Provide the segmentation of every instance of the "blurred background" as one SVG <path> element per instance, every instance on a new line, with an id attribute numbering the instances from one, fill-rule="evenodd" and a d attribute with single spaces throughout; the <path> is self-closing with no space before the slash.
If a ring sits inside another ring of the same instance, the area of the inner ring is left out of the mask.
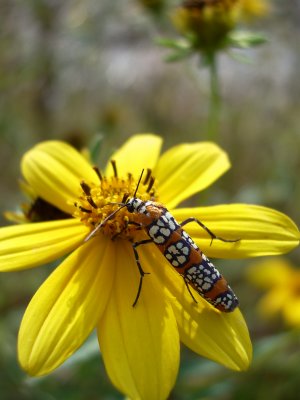
<path id="1" fill-rule="evenodd" d="M 153 12 L 136 0 L 103 1 L 91 0 L 32 0 L 24 2 L 16 0 L 0 0 L 0 167 L 1 187 L 0 212 L 17 209 L 23 198 L 18 186 L 20 160 L 25 151 L 39 141 L 50 139 L 66 140 L 78 148 L 99 146 L 97 161 L 102 167 L 113 151 L 135 132 L 154 132 L 164 137 L 164 149 L 181 142 L 208 140 L 206 131 L 209 100 L 208 72 L 195 56 L 178 63 L 165 63 L 168 50 L 157 45 L 157 38 L 178 36 L 168 17 L 169 8 L 161 15 Z M 272 1 L 272 12 L 264 18 L 253 21 L 245 28 L 265 34 L 269 42 L 257 48 L 223 53 L 219 58 L 219 69 L 223 102 L 219 143 L 228 153 L 232 163 L 232 169 L 212 187 L 191 200 L 191 205 L 205 205 L 226 202 L 243 202 L 260 204 L 275 208 L 287 214 L 299 225 L 300 186 L 298 182 L 300 169 L 300 82 L 299 77 L 300 63 L 299 40 L 300 1 L 296 0 Z M 248 323 L 255 348 L 254 363 L 247 373 L 236 373 L 201 358 L 183 348 L 179 378 L 170 399 L 276 399 L 295 400 L 300 394 L 300 326 L 290 326 L 280 314 L 271 319 L 259 312 L 257 305 L 265 292 L 250 281 L 247 272 L 257 260 L 217 261 L 239 296 L 243 313 Z M 26 376 L 19 368 L 16 357 L 16 341 L 19 324 L 26 305 L 54 265 L 23 272 L 2 274 L 0 280 L 0 397 L 4 400 L 50 399 L 122 399 L 108 381 L 97 348 L 96 340 L 93 336 L 80 351 L 56 372 L 45 378 L 33 379 Z M 296 249 L 285 258 L 300 270 L 300 252 Z M 294 297 L 300 299 L 300 280 Z M 236 56 L 246 58 L 245 62 L 237 62 Z M 169 0 L 170 8 L 180 2 Z M 1 226 L 8 224 L 1 214 Z"/>

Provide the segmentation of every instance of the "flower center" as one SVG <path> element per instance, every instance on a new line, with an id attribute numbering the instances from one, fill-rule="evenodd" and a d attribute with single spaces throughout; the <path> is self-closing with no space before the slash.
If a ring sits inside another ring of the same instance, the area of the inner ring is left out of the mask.
<path id="1" fill-rule="evenodd" d="M 97 167 L 93 167 L 99 178 L 99 184 L 88 184 L 82 180 L 81 184 L 82 192 L 78 200 L 75 204 L 76 210 L 73 215 L 75 218 L 79 218 L 83 223 L 91 228 L 91 231 L 100 224 L 116 210 L 120 209 L 111 219 L 107 219 L 100 231 L 113 239 L 117 237 L 129 239 L 133 239 L 134 233 L 137 229 L 137 214 L 129 213 L 126 207 L 120 208 L 133 195 L 138 198 L 144 201 L 151 200 L 157 200 L 154 184 L 155 180 L 151 174 L 151 170 L 147 169 L 146 174 L 139 183 L 132 174 L 128 174 L 127 177 L 119 177 L 118 174 L 115 161 L 111 161 L 114 171 L 114 175 L 110 177 L 106 177 L 101 174 Z"/>

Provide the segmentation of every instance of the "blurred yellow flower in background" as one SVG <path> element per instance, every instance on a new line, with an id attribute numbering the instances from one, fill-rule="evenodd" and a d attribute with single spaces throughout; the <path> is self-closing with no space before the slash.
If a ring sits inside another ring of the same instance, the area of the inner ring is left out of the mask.
<path id="1" fill-rule="evenodd" d="M 172 14 L 172 20 L 176 28 L 184 35 L 192 35 L 194 46 L 207 51 L 211 49 L 216 49 L 224 47 L 224 43 L 227 33 L 234 28 L 238 17 L 238 8 L 235 0 L 214 1 L 192 0 L 188 0 L 183 2 L 181 6 L 177 7 Z"/>
<path id="2" fill-rule="evenodd" d="M 250 282 L 254 285 L 266 292 L 266 293 L 258 303 L 258 310 L 263 317 L 270 318 L 281 316 L 285 323 L 291 327 L 300 327 L 300 269 L 295 267 L 286 258 L 278 258 L 274 259 L 269 259 L 253 264 L 249 269 L 247 274 Z"/>
<path id="3" fill-rule="evenodd" d="M 267 14 L 269 9 L 265 0 L 186 0 L 172 12 L 172 21 L 181 34 L 190 38 L 193 42 L 194 47 L 207 52 L 216 51 L 225 47 L 228 45 L 228 33 L 234 29 L 238 23 L 243 21 L 243 20 L 265 15 Z"/>

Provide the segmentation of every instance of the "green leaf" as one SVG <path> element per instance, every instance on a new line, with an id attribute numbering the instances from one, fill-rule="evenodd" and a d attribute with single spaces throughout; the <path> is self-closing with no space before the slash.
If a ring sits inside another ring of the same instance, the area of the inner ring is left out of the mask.
<path id="1" fill-rule="evenodd" d="M 160 38 L 156 40 L 156 43 L 161 46 L 174 50 L 175 51 L 165 57 L 165 61 L 168 62 L 174 62 L 179 61 L 190 56 L 193 52 L 191 45 L 188 41 L 180 39 L 179 39 Z"/>
<path id="2" fill-rule="evenodd" d="M 190 43 L 187 41 L 183 39 L 175 39 L 163 38 L 159 38 L 154 41 L 159 45 L 168 48 L 174 49 L 183 50 L 191 49 Z"/>
<path id="3" fill-rule="evenodd" d="M 245 31 L 234 31 L 230 33 L 229 33 L 227 37 L 227 45 L 230 46 L 246 49 L 247 48 L 255 47 L 256 46 L 261 45 L 267 42 L 267 38 L 262 34 L 260 33 L 256 33 Z"/>

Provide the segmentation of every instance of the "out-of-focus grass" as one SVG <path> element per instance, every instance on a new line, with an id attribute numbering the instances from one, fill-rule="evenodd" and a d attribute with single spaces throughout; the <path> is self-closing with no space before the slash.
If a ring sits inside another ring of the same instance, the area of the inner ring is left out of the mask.
<path id="1" fill-rule="evenodd" d="M 103 136 L 98 162 L 103 165 L 113 150 L 132 134 L 138 132 L 156 132 L 165 138 L 165 147 L 184 141 L 207 140 L 205 129 L 208 107 L 208 71 L 198 69 L 200 61 L 195 58 L 180 64 L 164 64 L 165 51 L 154 44 L 156 36 L 170 33 L 170 26 L 160 26 L 134 2 L 88 1 L 69 2 L 43 1 L 20 2 L 4 0 L 0 7 L 0 125 L 1 211 L 16 208 L 22 199 L 18 189 L 19 162 L 23 152 L 41 139 L 65 139 L 79 148 L 89 145 L 98 133 Z M 275 207 L 299 222 L 300 121 L 299 104 L 300 82 L 298 78 L 300 61 L 298 48 L 300 7 L 277 1 L 275 14 L 253 29 L 263 30 L 271 41 L 267 45 L 247 53 L 250 64 L 240 64 L 224 54 L 220 59 L 220 74 L 224 101 L 219 142 L 228 152 L 233 165 L 232 169 L 208 191 L 193 198 L 193 204 L 207 204 L 242 201 Z M 263 358 L 265 346 L 273 344 L 278 335 L 290 335 L 279 322 L 271 324 L 261 320 L 255 312 L 255 301 L 260 294 L 244 280 L 245 260 L 217 262 L 240 296 L 242 309 L 248 321 L 257 349 L 252 369 L 246 373 L 234 373 L 183 350 L 181 373 L 171 399 L 289 399 L 300 391 L 299 342 L 297 334 Z M 29 378 L 19 369 L 16 359 L 16 338 L 21 316 L 31 296 L 50 271 L 50 266 L 19 273 L 1 274 L 0 279 L 0 395 L 2 400 L 53 399 L 117 399 L 121 397 L 108 382 L 97 350 L 90 353 L 85 346 L 81 353 L 93 354 L 82 362 L 72 361 L 52 375 L 38 380 Z M 289 256 L 300 266 L 299 250 Z"/>

